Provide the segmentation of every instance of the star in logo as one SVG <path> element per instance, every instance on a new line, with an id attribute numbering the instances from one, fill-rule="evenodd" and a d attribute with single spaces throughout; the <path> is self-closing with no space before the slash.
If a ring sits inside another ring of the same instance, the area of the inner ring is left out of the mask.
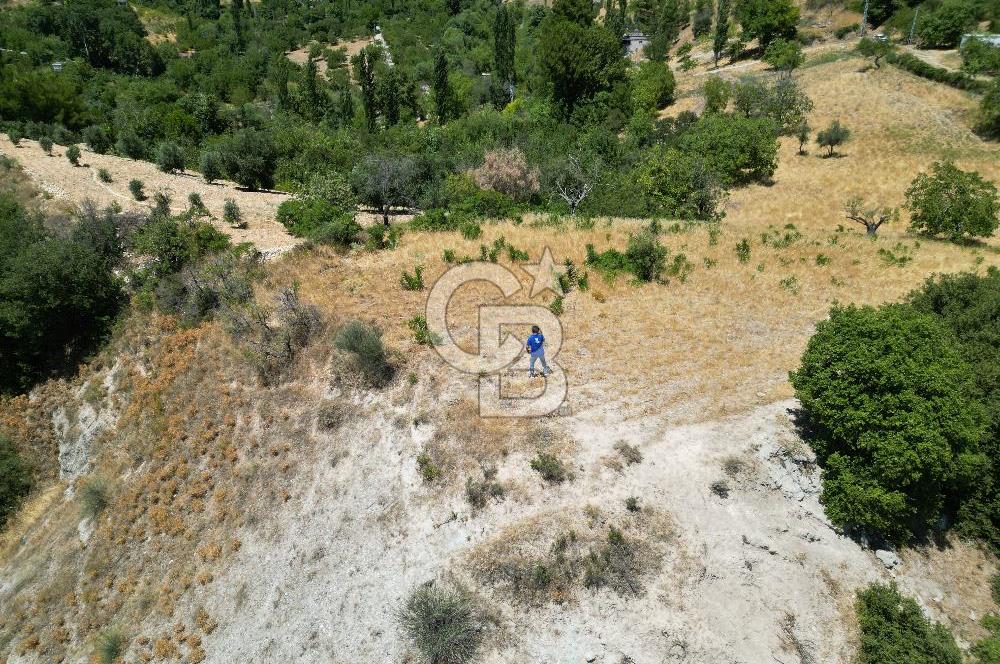
<path id="1" fill-rule="evenodd" d="M 564 270 L 556 264 L 552 256 L 550 249 L 546 246 L 538 263 L 534 264 L 524 264 L 520 267 L 533 276 L 533 282 L 531 288 L 529 297 L 533 298 L 537 295 L 542 293 L 546 290 L 550 290 L 555 294 L 559 296 L 560 292 L 557 288 L 557 281 L 558 277 Z"/>

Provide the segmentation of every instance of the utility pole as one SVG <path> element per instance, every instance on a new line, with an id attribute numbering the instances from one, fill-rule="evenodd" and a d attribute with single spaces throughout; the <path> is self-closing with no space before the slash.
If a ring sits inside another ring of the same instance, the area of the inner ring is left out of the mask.
<path id="1" fill-rule="evenodd" d="M 863 37 L 866 33 L 868 12 L 869 8 L 869 0 L 865 0 L 863 12 L 863 17 L 860 26 L 860 32 L 859 36 Z"/>
<path id="2" fill-rule="evenodd" d="M 915 11 L 911 26 L 907 43 L 912 46 L 915 31 L 915 27 L 917 22 L 917 18 L 919 14 L 920 7 L 918 6 Z"/>

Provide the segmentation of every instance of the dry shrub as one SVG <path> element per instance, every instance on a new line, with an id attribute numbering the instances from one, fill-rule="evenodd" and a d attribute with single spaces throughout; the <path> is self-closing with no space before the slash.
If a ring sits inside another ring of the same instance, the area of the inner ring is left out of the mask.
<path id="1" fill-rule="evenodd" d="M 525 201 L 540 190 L 538 170 L 529 166 L 522 151 L 517 146 L 510 148 L 502 148 L 485 152 L 483 165 L 471 171 L 472 178 L 480 188 L 495 191 L 509 196 L 516 201 Z"/>

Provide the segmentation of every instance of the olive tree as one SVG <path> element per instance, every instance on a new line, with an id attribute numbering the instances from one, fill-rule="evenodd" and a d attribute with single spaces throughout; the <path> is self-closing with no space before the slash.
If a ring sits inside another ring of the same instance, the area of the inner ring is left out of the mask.
<path id="1" fill-rule="evenodd" d="M 415 160 L 408 156 L 398 156 L 386 154 L 372 154 L 367 156 L 352 170 L 352 181 L 361 201 L 377 209 L 381 215 L 385 226 L 389 226 L 389 213 L 393 207 L 407 207 L 413 204 L 417 194 L 418 170 Z"/>
<path id="2" fill-rule="evenodd" d="M 845 205 L 845 214 L 848 219 L 864 226 L 869 237 L 876 237 L 878 230 L 883 224 L 899 220 L 899 208 L 868 206 L 860 195 L 849 198 Z"/>

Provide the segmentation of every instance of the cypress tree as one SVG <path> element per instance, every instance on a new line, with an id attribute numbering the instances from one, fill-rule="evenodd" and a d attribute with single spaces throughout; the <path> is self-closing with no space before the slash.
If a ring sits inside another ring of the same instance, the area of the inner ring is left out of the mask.
<path id="1" fill-rule="evenodd" d="M 715 66 L 718 67 L 718 63 L 724 51 L 728 39 L 729 27 L 730 0 L 719 0 L 714 34 L 713 39 L 713 53 Z"/>
<path id="2" fill-rule="evenodd" d="M 513 100 L 516 75 L 514 62 L 516 37 L 514 19 L 506 4 L 501 4 L 497 10 L 494 25 L 494 74 L 493 85 L 497 87 L 496 97 L 505 104 Z"/>
<path id="3" fill-rule="evenodd" d="M 448 64 L 444 51 L 438 48 L 435 59 L 433 82 L 433 88 L 435 100 L 435 106 L 439 123 L 445 123 L 450 119 L 451 103 L 451 91 L 448 76 Z"/>

